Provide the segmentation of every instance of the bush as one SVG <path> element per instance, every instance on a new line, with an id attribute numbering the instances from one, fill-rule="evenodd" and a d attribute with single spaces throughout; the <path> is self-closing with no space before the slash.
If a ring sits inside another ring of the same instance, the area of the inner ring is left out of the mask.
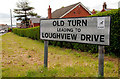
<path id="1" fill-rule="evenodd" d="M 24 29 L 19 28 L 15 28 L 13 29 L 13 33 L 14 33 L 20 36 L 24 37 L 28 37 L 35 40 L 39 40 L 40 38 L 40 27 L 39 26 L 37 27 Z"/>
<path id="2" fill-rule="evenodd" d="M 109 11 L 103 12 L 90 16 L 90 17 L 95 16 L 111 16 L 111 27 L 110 42 L 110 46 L 105 46 L 106 53 L 111 53 L 117 55 L 115 56 L 120 56 L 120 9 L 116 9 L 112 10 Z M 96 53 L 98 52 L 98 45 L 85 44 L 75 43 L 66 42 L 54 41 L 49 41 L 50 46 L 51 45 L 58 46 L 62 47 L 75 49 L 78 50 Z M 13 32 L 18 35 L 25 37 L 27 37 L 38 40 L 39 38 L 40 40 L 40 27 L 33 27 L 35 28 L 21 29 L 17 28 L 13 29 Z"/>

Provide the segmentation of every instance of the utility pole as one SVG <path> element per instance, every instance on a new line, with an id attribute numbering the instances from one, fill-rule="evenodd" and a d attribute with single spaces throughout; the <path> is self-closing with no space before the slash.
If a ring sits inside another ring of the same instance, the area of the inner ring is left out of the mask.
<path id="1" fill-rule="evenodd" d="M 118 3 L 118 10 L 120 7 L 120 0 Z"/>
<path id="2" fill-rule="evenodd" d="M 11 24 L 11 32 L 12 30 L 12 10 L 10 8 L 10 12 Z"/>

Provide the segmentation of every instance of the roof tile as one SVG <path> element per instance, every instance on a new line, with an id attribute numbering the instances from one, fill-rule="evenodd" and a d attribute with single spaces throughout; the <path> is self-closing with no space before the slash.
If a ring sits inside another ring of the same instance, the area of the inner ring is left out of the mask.
<path id="1" fill-rule="evenodd" d="M 59 18 L 67 12 L 78 4 L 80 3 L 80 2 L 66 7 L 63 7 L 54 11 L 52 14 L 52 18 Z"/>

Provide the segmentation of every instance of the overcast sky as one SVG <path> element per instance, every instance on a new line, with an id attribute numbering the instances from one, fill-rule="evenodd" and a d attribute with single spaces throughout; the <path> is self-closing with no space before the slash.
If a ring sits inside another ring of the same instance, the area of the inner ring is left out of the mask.
<path id="1" fill-rule="evenodd" d="M 35 7 L 34 12 L 39 13 L 37 14 L 43 17 L 47 17 L 47 10 L 49 6 L 50 5 L 52 9 L 52 12 L 55 11 L 55 10 L 60 8 L 64 6 L 64 7 L 66 6 L 80 2 L 85 6 L 91 11 L 94 9 L 99 10 L 99 12 L 102 8 L 103 3 L 106 2 L 107 4 L 107 8 L 117 9 L 118 7 L 118 3 L 120 0 L 27 0 L 30 2 L 30 6 L 34 7 L 34 9 Z M 1 1 L 0 8 L 0 24 L 10 24 L 10 9 L 12 9 L 12 12 L 16 7 L 16 2 L 21 1 L 19 0 L 1 0 L 0 3 Z M 16 20 L 14 17 L 13 22 L 13 24 L 16 24 Z M 13 12 L 13 16 L 15 15 Z"/>

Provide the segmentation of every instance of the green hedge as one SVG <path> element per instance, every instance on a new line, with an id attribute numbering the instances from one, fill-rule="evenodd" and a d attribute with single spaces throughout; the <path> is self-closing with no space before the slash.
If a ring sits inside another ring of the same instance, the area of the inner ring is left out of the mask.
<path id="1" fill-rule="evenodd" d="M 24 29 L 19 28 L 15 28 L 11 31 L 14 33 L 20 36 L 24 37 L 28 37 L 32 39 L 39 40 L 40 38 L 40 27 L 39 26 L 37 27 Z"/>
<path id="2" fill-rule="evenodd" d="M 110 46 L 105 46 L 105 49 L 106 53 L 113 54 L 117 55 L 115 56 L 120 56 L 120 9 L 116 9 L 112 10 L 109 11 L 103 12 L 102 12 L 91 16 L 111 16 L 111 31 L 110 42 Z M 50 46 L 51 45 L 63 47 L 68 48 L 75 49 L 77 50 L 89 52 L 96 53 L 98 52 L 98 45 L 84 44 L 77 43 L 65 42 L 53 41 L 49 41 Z M 18 35 L 22 36 L 27 37 L 38 40 L 40 37 L 40 27 L 34 27 L 36 28 L 21 29 L 17 28 L 13 29 L 13 32 Z"/>

